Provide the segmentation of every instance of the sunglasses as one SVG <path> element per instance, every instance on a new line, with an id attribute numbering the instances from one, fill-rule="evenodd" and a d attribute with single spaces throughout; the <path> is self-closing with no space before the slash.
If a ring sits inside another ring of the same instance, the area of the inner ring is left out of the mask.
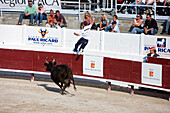
<path id="1" fill-rule="evenodd" d="M 139 17 L 141 16 L 137 16 L 135 17 Z"/>

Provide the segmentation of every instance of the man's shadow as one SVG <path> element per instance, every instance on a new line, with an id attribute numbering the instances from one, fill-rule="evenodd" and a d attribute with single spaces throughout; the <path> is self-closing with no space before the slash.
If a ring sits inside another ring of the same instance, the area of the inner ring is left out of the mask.
<path id="1" fill-rule="evenodd" d="M 37 86 L 42 86 L 43 87 L 48 91 L 49 91 L 61 94 L 63 95 L 64 94 L 64 95 L 69 94 L 70 94 L 69 92 L 65 90 L 65 91 L 63 94 L 62 92 L 60 88 L 51 87 L 47 86 L 49 84 L 37 84 Z M 73 94 L 70 95 L 72 96 L 76 96 Z"/>

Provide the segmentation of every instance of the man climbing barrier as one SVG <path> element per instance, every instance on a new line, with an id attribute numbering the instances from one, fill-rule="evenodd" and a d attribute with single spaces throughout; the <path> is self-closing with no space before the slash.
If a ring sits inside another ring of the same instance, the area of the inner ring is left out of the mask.
<path id="1" fill-rule="evenodd" d="M 90 30 L 94 22 L 95 18 L 93 18 L 91 23 L 90 24 L 89 26 L 86 21 L 83 22 L 84 26 L 84 28 L 82 30 L 81 34 L 75 33 L 74 31 L 74 35 L 78 36 L 82 36 L 81 37 L 75 45 L 74 51 L 73 49 L 74 54 L 78 54 L 81 55 L 79 54 L 83 52 L 86 45 L 87 45 L 90 38 Z M 79 50 L 77 50 L 79 46 L 80 46 Z"/>

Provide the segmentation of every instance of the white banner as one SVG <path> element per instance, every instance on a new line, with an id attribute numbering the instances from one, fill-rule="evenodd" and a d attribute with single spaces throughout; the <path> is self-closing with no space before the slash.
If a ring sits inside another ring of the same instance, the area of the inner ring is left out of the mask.
<path id="1" fill-rule="evenodd" d="M 83 74 L 94 76 L 104 77 L 103 76 L 103 57 L 94 56 L 90 56 L 84 55 L 83 58 Z"/>
<path id="2" fill-rule="evenodd" d="M 0 8 L 7 8 L 3 10 L 5 11 L 12 10 L 16 11 L 14 10 L 19 10 L 24 11 L 26 7 L 28 4 L 28 0 L 0 0 Z M 44 8 L 48 11 L 51 9 L 55 10 L 60 9 L 61 9 L 61 5 L 60 0 L 32 0 L 34 5 L 37 7 L 38 7 L 38 4 L 41 3 L 43 4 Z"/>
<path id="3" fill-rule="evenodd" d="M 29 44 L 42 45 L 54 46 L 61 47 L 62 45 L 61 30 L 61 29 L 48 28 L 34 27 L 28 27 L 27 25 L 25 32 L 26 32 L 24 38 L 25 44 Z"/>
<path id="4" fill-rule="evenodd" d="M 148 50 L 152 47 L 155 47 L 158 54 L 162 56 L 160 57 L 170 57 L 170 37 L 163 37 L 149 36 L 145 36 L 144 41 L 144 49 L 143 53 L 144 55 L 148 54 L 150 50 Z"/>
<path id="5" fill-rule="evenodd" d="M 142 63 L 142 83 L 152 85 L 158 86 L 162 86 L 162 65 L 154 64 L 146 63 Z"/>

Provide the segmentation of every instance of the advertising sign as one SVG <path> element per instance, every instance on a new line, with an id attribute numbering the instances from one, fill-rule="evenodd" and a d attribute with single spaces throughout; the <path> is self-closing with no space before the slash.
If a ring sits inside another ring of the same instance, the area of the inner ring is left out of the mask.
<path id="1" fill-rule="evenodd" d="M 4 11 L 13 10 L 20 10 L 24 11 L 26 7 L 28 4 L 28 0 L 0 0 L 0 8 L 7 8 L 3 10 L 6 10 Z M 34 5 L 37 7 L 39 3 L 42 3 L 45 9 L 48 10 L 52 9 L 54 9 L 52 10 L 61 9 L 61 7 L 60 0 L 32 0 Z"/>
<path id="2" fill-rule="evenodd" d="M 168 36 L 167 38 L 163 37 L 154 37 L 144 36 L 146 37 L 144 41 L 144 55 L 148 54 L 150 50 L 151 47 L 155 47 L 158 54 L 162 56 L 163 57 L 170 57 L 170 39 Z"/>
<path id="3" fill-rule="evenodd" d="M 141 78 L 142 82 L 142 83 L 152 85 L 158 86 L 162 86 L 162 65 L 154 64 L 146 63 L 142 63 L 142 80 Z"/>
<path id="4" fill-rule="evenodd" d="M 61 37 L 61 29 L 47 28 L 42 28 L 38 27 L 40 28 L 36 27 L 35 28 L 33 27 L 26 27 L 27 31 L 26 29 L 26 33 L 24 39 L 26 44 L 44 45 L 52 46 L 56 46 L 60 47 L 62 46 Z"/>
<path id="5" fill-rule="evenodd" d="M 83 74 L 94 76 L 104 77 L 103 76 L 103 57 L 93 56 L 84 55 L 83 58 Z"/>

